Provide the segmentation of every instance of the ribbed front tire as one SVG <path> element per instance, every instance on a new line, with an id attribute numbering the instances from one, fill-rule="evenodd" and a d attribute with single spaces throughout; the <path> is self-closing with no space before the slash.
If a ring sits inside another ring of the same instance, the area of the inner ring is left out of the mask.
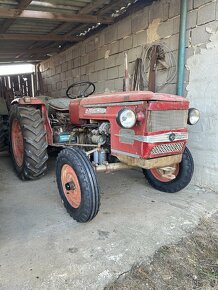
<path id="1" fill-rule="evenodd" d="M 77 148 L 69 148 L 61 151 L 58 156 L 56 163 L 56 175 L 57 183 L 60 195 L 64 205 L 68 213 L 78 222 L 84 223 L 92 220 L 97 214 L 99 210 L 100 200 L 99 189 L 96 174 L 93 167 L 90 162 L 85 153 L 81 150 Z"/>
<path id="2" fill-rule="evenodd" d="M 10 126 L 10 150 L 14 166 L 15 169 L 19 177 L 23 180 L 30 180 L 37 179 L 44 175 L 47 169 L 47 158 L 48 160 L 47 149 L 48 145 L 47 142 L 43 119 L 42 119 L 40 110 L 32 106 L 25 106 L 13 105 L 11 109 L 9 122 Z"/>

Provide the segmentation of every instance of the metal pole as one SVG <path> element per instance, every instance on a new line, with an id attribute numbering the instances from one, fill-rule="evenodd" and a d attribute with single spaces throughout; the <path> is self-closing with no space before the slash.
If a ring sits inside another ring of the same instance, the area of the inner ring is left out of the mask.
<path id="1" fill-rule="evenodd" d="M 125 88 L 123 89 L 126 91 L 130 91 L 130 83 L 129 79 L 128 64 L 128 56 L 126 52 L 125 51 L 124 58 L 124 66 L 125 70 L 124 85 Z"/>
<path id="2" fill-rule="evenodd" d="M 177 80 L 177 95 L 182 96 L 183 96 L 184 92 L 184 84 L 185 68 L 185 64 L 186 36 L 187 20 L 188 4 L 188 0 L 181 0 L 180 3 L 180 27 L 179 44 L 178 61 Z"/>

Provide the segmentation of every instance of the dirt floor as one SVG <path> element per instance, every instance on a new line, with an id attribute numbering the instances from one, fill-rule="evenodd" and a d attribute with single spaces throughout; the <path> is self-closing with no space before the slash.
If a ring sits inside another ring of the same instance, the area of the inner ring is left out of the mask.
<path id="1" fill-rule="evenodd" d="M 161 247 L 154 255 L 151 262 L 148 264 L 143 264 L 133 266 L 131 270 L 122 274 L 112 283 L 105 288 L 105 290 L 139 289 L 148 290 L 169 290 L 182 289 L 186 290 L 193 289 L 200 289 L 205 290 L 214 289 L 218 289 L 218 212 L 210 218 L 202 220 L 199 226 L 195 229 L 191 235 L 183 239 L 176 244 Z"/>

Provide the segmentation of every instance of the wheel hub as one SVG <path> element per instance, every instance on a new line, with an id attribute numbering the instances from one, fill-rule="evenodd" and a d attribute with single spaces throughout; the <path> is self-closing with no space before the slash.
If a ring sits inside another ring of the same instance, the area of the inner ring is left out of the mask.
<path id="1" fill-rule="evenodd" d="M 78 178 L 76 173 L 73 168 L 69 165 L 68 164 L 64 164 L 61 171 L 61 179 L 63 191 L 66 198 L 72 207 L 77 208 L 80 206 L 81 202 L 81 190 Z"/>
<path id="2" fill-rule="evenodd" d="M 155 178 L 162 182 L 168 182 L 174 180 L 177 176 L 179 172 L 179 164 L 175 164 L 170 166 L 159 168 L 157 168 L 151 169 L 151 172 Z"/>
<path id="3" fill-rule="evenodd" d="M 67 190 L 75 190 L 76 189 L 75 185 L 72 181 L 65 184 L 66 191 Z"/>

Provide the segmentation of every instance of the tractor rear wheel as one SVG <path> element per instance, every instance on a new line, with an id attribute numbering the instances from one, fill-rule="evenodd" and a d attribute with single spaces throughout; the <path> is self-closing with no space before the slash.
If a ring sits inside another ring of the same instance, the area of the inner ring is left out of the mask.
<path id="1" fill-rule="evenodd" d="M 47 152 L 47 145 L 46 133 L 43 121 L 40 110 L 34 107 L 30 106 L 23 106 L 13 105 L 11 109 L 9 122 L 10 124 L 10 149 L 15 169 L 19 177 L 23 180 L 29 180 L 36 179 L 42 176 L 46 172 L 47 168 L 47 161 L 48 157 Z"/>
<path id="2" fill-rule="evenodd" d="M 151 169 L 149 170 L 143 169 L 143 172 L 150 185 L 156 189 L 163 192 L 174 193 L 179 191 L 186 187 L 190 182 L 192 178 L 194 170 L 194 164 L 192 156 L 188 148 L 185 148 L 182 159 L 181 163 L 177 164 L 176 163 L 174 175 L 177 176 L 172 180 L 167 178 L 161 174 L 161 170 L 159 169 Z"/>
<path id="3" fill-rule="evenodd" d="M 69 214 L 78 222 L 84 223 L 92 220 L 97 214 L 99 209 L 100 201 L 99 189 L 96 174 L 92 165 L 87 157 L 83 151 L 77 148 L 71 148 L 69 149 L 65 149 L 60 152 L 57 159 L 56 166 L 56 175 L 57 183 L 60 195 L 64 205 Z"/>

